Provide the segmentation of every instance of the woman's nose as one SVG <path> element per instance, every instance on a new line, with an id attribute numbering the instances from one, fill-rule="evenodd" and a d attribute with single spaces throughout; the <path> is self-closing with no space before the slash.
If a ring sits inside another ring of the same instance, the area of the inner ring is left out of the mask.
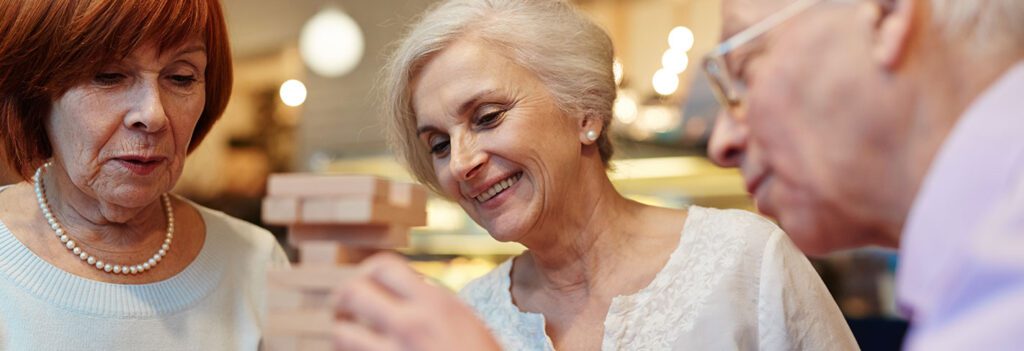
<path id="1" fill-rule="evenodd" d="M 164 129 L 168 123 L 168 117 L 163 103 L 161 90 L 158 81 L 153 81 L 145 80 L 134 87 L 134 94 L 130 94 L 135 101 L 133 108 L 129 112 L 125 119 L 125 125 L 130 128 L 140 130 L 149 133 L 155 133 Z"/>
<path id="2" fill-rule="evenodd" d="M 449 165 L 450 170 L 457 180 L 462 181 L 473 178 L 482 168 L 488 158 L 487 154 L 481 151 L 474 140 L 469 140 L 465 137 L 455 138 L 450 139 L 450 153 L 451 157 Z"/>

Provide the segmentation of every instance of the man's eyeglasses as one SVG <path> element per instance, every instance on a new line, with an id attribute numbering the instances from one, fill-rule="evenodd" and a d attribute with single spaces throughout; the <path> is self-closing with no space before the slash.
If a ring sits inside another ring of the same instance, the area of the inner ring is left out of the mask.
<path id="1" fill-rule="evenodd" d="M 826 0 L 798 0 L 729 38 L 717 46 L 705 57 L 703 67 L 717 100 L 729 113 L 735 117 L 737 111 L 742 109 L 746 91 L 746 83 L 733 76 L 727 65 L 726 55 L 737 48 L 761 36 L 782 23 L 816 4 Z"/>

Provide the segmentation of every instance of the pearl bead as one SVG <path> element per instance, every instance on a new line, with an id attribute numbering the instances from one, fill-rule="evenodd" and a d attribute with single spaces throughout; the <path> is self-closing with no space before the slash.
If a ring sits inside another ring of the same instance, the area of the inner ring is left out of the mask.
<path id="1" fill-rule="evenodd" d="M 35 195 L 41 212 L 57 238 L 75 255 L 86 263 L 106 272 L 111 272 L 115 274 L 135 274 L 144 272 L 154 267 L 169 250 L 174 231 L 174 210 L 169 194 L 161 194 L 160 199 L 167 218 L 167 230 L 165 240 L 159 252 L 145 262 L 133 266 L 125 265 L 116 265 L 106 264 L 102 261 L 86 253 L 70 237 L 61 225 L 49 206 L 44 183 L 42 177 L 44 170 L 51 166 L 52 162 L 47 162 L 38 168 L 37 168 L 32 178 Z"/>

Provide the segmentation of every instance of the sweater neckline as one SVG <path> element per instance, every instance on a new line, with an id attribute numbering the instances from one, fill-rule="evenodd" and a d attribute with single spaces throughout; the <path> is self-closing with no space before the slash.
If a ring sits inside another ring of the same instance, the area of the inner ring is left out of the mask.
<path id="1" fill-rule="evenodd" d="M 104 318 L 147 319 L 175 313 L 184 310 L 197 303 L 214 290 L 221 280 L 225 271 L 223 256 L 215 253 L 230 249 L 213 233 L 219 233 L 223 223 L 216 218 L 217 213 L 190 202 L 199 211 L 206 226 L 206 236 L 199 254 L 185 269 L 176 275 L 162 281 L 144 284 L 121 284 L 102 282 L 80 277 L 60 269 L 38 256 L 17 239 L 6 225 L 0 220 L 0 280 L 5 280 L 32 296 L 50 305 L 76 313 Z"/>

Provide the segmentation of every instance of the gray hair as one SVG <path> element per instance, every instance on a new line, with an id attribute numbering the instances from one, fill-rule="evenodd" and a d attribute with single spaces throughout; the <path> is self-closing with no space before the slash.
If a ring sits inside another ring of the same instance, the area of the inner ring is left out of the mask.
<path id="1" fill-rule="evenodd" d="M 934 9 L 934 17 L 941 30 L 949 40 L 969 40 L 974 49 L 988 53 L 1009 50 L 1018 52 L 1024 48 L 1024 1 L 1018 0 L 931 0 L 931 4 Z"/>
<path id="2" fill-rule="evenodd" d="M 412 25 L 386 63 L 381 84 L 383 116 L 388 140 L 393 151 L 419 181 L 438 193 L 442 193 L 435 173 L 429 149 L 418 138 L 416 131 L 416 117 L 412 105 L 412 90 L 410 83 L 428 61 L 460 38 L 470 38 L 491 45 L 511 60 L 536 75 L 551 94 L 558 107 L 569 116 L 593 118 L 602 122 L 604 127 L 597 143 L 602 159 L 607 167 L 613 148 L 607 132 L 612 116 L 612 107 L 617 93 L 612 71 L 613 51 L 611 40 L 606 32 L 564 0 L 448 0 L 432 6 Z"/>

